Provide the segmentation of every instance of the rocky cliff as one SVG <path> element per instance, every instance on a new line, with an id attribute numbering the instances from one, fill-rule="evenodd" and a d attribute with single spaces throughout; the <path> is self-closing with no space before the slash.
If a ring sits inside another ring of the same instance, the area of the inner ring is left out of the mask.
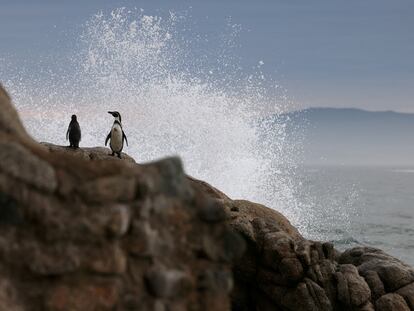
<path id="1" fill-rule="evenodd" d="M 0 265 L 0 310 L 232 310 L 414 310 L 414 269 L 377 249 L 359 247 L 340 253 L 329 243 L 305 240 L 283 215 L 264 206 L 246 201 L 232 200 L 223 193 L 206 183 L 185 175 L 178 157 L 139 166 L 132 158 L 126 156 L 121 160 L 109 156 L 106 148 L 85 148 L 77 150 L 35 142 L 26 132 L 5 91 L 0 88 Z"/>

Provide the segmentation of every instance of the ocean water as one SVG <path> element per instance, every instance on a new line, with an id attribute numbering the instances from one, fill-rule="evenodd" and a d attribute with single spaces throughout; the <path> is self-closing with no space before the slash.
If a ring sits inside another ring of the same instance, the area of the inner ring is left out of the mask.
<path id="1" fill-rule="evenodd" d="M 371 246 L 380 248 L 409 264 L 414 265 L 414 168 L 374 167 L 350 167 L 336 166 L 320 167 L 300 167 L 295 175 L 297 188 L 296 194 L 303 213 L 308 219 L 302 221 L 302 231 L 307 237 L 318 240 L 331 240 L 340 250 L 359 245 Z"/>

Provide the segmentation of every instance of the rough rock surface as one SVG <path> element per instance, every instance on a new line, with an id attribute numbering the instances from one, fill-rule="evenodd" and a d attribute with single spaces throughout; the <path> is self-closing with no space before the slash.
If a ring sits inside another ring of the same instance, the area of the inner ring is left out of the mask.
<path id="1" fill-rule="evenodd" d="M 225 200 L 224 204 L 227 215 L 227 222 L 235 232 L 242 234 L 247 244 L 247 249 L 243 256 L 233 264 L 233 271 L 235 287 L 232 293 L 232 310 L 284 310 L 289 311 L 316 310 L 414 310 L 414 272 L 413 268 L 378 249 L 367 247 L 356 247 L 341 253 L 334 249 L 331 243 L 305 240 L 289 223 L 283 216 L 263 206 L 249 202 Z"/>
<path id="2" fill-rule="evenodd" d="M 6 93 L 0 86 L 0 266 L 0 311 L 51 310 L 276 310 L 300 311 L 307 310 L 414 310 L 414 269 L 375 248 L 357 247 L 341 253 L 335 250 L 332 244 L 307 240 L 279 213 L 262 205 L 240 200 L 232 200 L 219 190 L 184 173 L 179 158 L 171 158 L 140 166 L 124 153 L 122 160 L 109 156 L 109 150 L 104 148 L 84 148 L 76 150 L 49 144 L 38 144 L 25 131 Z"/>
<path id="3" fill-rule="evenodd" d="M 89 148 L 74 150 L 69 148 L 37 143 L 27 135 L 5 92 L 0 88 L 0 227 L 0 310 L 72 310 L 230 310 L 230 294 L 233 286 L 230 262 L 244 251 L 244 240 L 224 224 L 224 211 L 218 213 L 215 201 L 192 186 L 192 182 L 186 178 L 179 158 L 171 158 L 145 165 L 137 165 L 133 159 L 123 154 L 123 160 L 108 156 L 110 150 L 103 148 Z"/>

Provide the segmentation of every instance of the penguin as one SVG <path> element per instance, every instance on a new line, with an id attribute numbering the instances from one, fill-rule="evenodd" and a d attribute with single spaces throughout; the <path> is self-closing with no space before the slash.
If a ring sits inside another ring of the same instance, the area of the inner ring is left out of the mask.
<path id="1" fill-rule="evenodd" d="M 81 140 L 81 130 L 78 122 L 77 121 L 77 117 L 76 115 L 72 115 L 71 120 L 66 133 L 66 140 L 68 140 L 69 138 L 70 146 L 68 146 L 75 149 L 79 148 L 79 143 Z"/>
<path id="2" fill-rule="evenodd" d="M 112 155 L 113 157 L 116 153 L 120 159 L 121 157 L 121 152 L 123 148 L 124 139 L 128 147 L 128 141 L 126 136 L 122 128 L 121 120 L 121 116 L 119 112 L 115 111 L 114 112 L 108 111 L 108 113 L 112 115 L 115 119 L 113 124 L 111 130 L 107 136 L 105 142 L 105 146 L 106 146 L 109 139 L 110 139 L 110 147 L 112 151 Z"/>

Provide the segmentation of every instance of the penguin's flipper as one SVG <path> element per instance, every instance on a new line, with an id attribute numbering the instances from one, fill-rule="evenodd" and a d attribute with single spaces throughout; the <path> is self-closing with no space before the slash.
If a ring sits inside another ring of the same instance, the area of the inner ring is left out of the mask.
<path id="1" fill-rule="evenodd" d="M 126 136 L 124 132 L 125 131 L 122 131 L 123 139 L 125 139 L 127 145 L 128 147 L 128 141 Z"/>
<path id="2" fill-rule="evenodd" d="M 68 129 L 66 133 L 66 140 L 70 139 L 69 138 L 69 133 L 71 129 L 71 124 L 70 126 L 69 124 Z"/>
<path id="3" fill-rule="evenodd" d="M 105 145 L 106 147 L 107 143 L 111 136 L 111 131 L 107 136 L 105 141 Z"/>

